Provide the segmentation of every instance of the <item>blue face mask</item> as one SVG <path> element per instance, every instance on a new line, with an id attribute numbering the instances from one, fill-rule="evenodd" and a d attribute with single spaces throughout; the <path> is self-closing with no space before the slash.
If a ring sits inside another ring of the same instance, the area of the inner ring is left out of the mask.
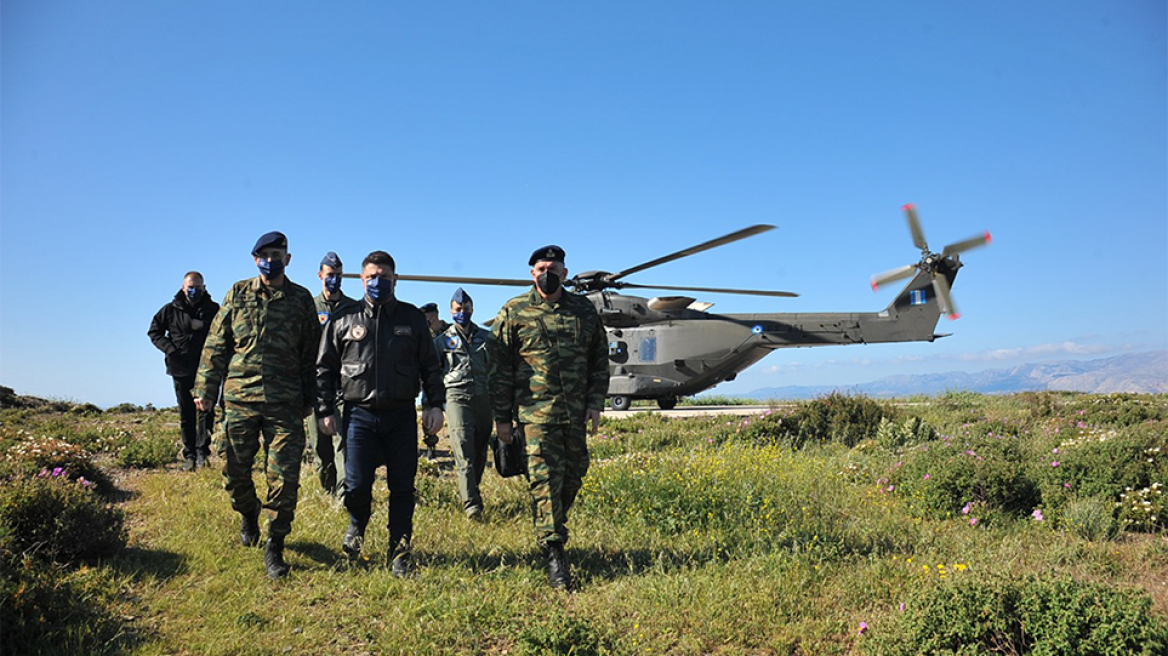
<path id="1" fill-rule="evenodd" d="M 324 287 L 327 292 L 331 293 L 335 293 L 341 289 L 342 276 L 338 275 L 324 277 Z"/>
<path id="2" fill-rule="evenodd" d="M 257 267 L 264 278 L 270 279 L 283 274 L 285 267 L 284 259 L 279 259 L 270 261 L 265 259 L 260 259 L 257 265 Z"/>
<path id="3" fill-rule="evenodd" d="M 465 328 L 471 323 L 472 312 L 452 312 L 452 318 L 455 323 Z"/>
<path id="4" fill-rule="evenodd" d="M 198 301 L 201 297 L 203 293 L 203 289 L 196 287 L 185 288 L 186 297 L 191 303 Z"/>
<path id="5" fill-rule="evenodd" d="M 366 295 L 375 303 L 380 304 L 387 303 L 393 299 L 392 281 L 385 278 L 377 277 L 366 280 Z"/>

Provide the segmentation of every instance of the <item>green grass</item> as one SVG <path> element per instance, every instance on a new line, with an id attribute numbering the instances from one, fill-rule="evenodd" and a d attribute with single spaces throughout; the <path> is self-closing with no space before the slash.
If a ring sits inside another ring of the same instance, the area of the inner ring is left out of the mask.
<path id="1" fill-rule="evenodd" d="M 922 511 L 923 483 L 889 492 L 888 483 L 924 445 L 863 441 L 852 447 L 831 440 L 794 449 L 781 442 L 759 442 L 737 418 L 670 419 L 648 413 L 605 422 L 590 443 L 593 464 L 572 517 L 569 553 L 581 590 L 570 595 L 549 589 L 534 547 L 525 482 L 487 474 L 484 481 L 485 523 L 469 523 L 458 508 L 450 469 L 422 468 L 415 525 L 416 579 L 396 580 L 384 564 L 386 492 L 382 480 L 375 488 L 375 512 L 366 543 L 367 560 L 350 566 L 338 548 L 348 520 L 343 508 L 320 491 L 310 466 L 304 467 L 298 512 L 285 554 L 294 570 L 285 582 L 265 579 L 261 550 L 238 545 L 238 516 L 231 511 L 216 468 L 183 475 L 175 463 L 152 469 L 114 469 L 114 459 L 102 455 L 122 493 L 130 542 L 122 554 L 65 572 L 76 593 L 91 601 L 88 612 L 61 621 L 57 641 L 27 646 L 26 653 L 70 653 L 85 644 L 88 653 L 177 654 L 821 654 L 882 653 L 922 624 L 923 603 L 946 609 L 954 590 L 1012 590 L 1030 580 L 1073 582 L 1147 600 L 1153 632 L 1168 625 L 1168 594 L 1160 574 L 1168 568 L 1168 540 L 1162 527 L 1116 534 L 1099 499 L 1062 501 L 1079 519 L 1059 528 L 1008 507 L 972 506 L 983 521 L 973 526 L 960 511 L 947 516 Z M 1136 429 L 1142 441 L 1168 409 L 1166 396 L 1118 398 L 1061 395 L 998 397 L 950 393 L 897 411 L 936 428 L 935 449 L 946 439 L 995 439 L 986 434 L 1006 432 L 1022 446 L 1002 451 L 1030 468 L 1065 434 L 1053 430 L 1085 416 L 1123 436 Z M 121 430 L 154 438 L 178 428 L 172 413 L 26 413 L 4 419 L 0 442 L 18 440 L 17 431 L 100 442 L 98 437 Z M 1161 477 L 1168 468 L 1154 463 L 1139 474 Z"/>

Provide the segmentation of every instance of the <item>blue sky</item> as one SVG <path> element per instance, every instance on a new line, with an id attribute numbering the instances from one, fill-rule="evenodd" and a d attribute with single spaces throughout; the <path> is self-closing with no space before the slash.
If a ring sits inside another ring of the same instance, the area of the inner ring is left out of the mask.
<path id="1" fill-rule="evenodd" d="M 235 281 L 256 274 L 249 252 L 258 234 L 277 228 L 290 236 L 291 278 L 317 292 L 316 267 L 325 250 L 336 250 L 353 270 L 370 249 L 391 251 L 401 273 L 523 278 L 529 252 L 549 242 L 565 247 L 569 270 L 620 270 L 752 224 L 773 223 L 780 229 L 629 277 L 638 283 L 785 289 L 802 294 L 797 300 L 708 295 L 721 312 L 868 311 L 885 306 L 896 286 L 872 294 L 869 276 L 918 259 L 899 207 L 915 202 L 932 248 L 989 230 L 995 243 L 969 254 L 953 292 L 964 317 L 938 327 L 955 335 L 937 342 L 777 351 L 718 393 L 792 384 L 856 384 L 886 375 L 1005 367 L 1030 361 L 1092 358 L 1168 347 L 1168 19 L 1163 1 L 1095 2 L 437 2 L 100 2 L 6 0 L 0 7 L 0 383 L 26 394 L 96 402 L 174 404 L 173 390 L 146 332 L 151 316 L 179 288 L 183 271 L 200 269 L 216 299 Z M 398 295 L 417 303 L 448 300 L 454 286 L 404 282 Z M 515 288 L 471 288 L 480 320 L 492 315 Z"/>

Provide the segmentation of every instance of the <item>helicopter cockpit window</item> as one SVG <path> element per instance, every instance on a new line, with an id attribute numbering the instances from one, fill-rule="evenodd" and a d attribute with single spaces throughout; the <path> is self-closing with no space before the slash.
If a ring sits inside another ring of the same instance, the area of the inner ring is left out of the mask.
<path id="1" fill-rule="evenodd" d="M 620 341 L 609 342 L 608 354 L 610 359 L 614 362 L 620 364 L 626 363 L 628 360 L 628 346 L 626 342 Z"/>
<path id="2" fill-rule="evenodd" d="M 656 337 L 647 337 L 642 339 L 639 352 L 639 358 L 641 362 L 653 362 L 656 358 L 655 354 L 656 350 Z"/>

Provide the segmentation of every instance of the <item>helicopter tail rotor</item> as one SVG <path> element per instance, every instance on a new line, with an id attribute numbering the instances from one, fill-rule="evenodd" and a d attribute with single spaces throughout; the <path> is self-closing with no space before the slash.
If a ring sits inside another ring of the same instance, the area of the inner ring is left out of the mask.
<path id="1" fill-rule="evenodd" d="M 952 320 L 960 317 L 951 293 L 947 271 L 952 271 L 961 266 L 957 254 L 991 243 L 991 237 L 988 231 L 978 236 L 950 244 L 944 247 L 940 253 L 931 252 L 924 235 L 915 206 L 907 203 L 903 208 L 914 245 L 920 249 L 922 254 L 919 262 L 890 270 L 872 277 L 871 288 L 876 291 L 879 287 L 895 281 L 913 277 L 919 272 L 928 272 L 932 280 L 932 286 L 942 313 Z"/>

